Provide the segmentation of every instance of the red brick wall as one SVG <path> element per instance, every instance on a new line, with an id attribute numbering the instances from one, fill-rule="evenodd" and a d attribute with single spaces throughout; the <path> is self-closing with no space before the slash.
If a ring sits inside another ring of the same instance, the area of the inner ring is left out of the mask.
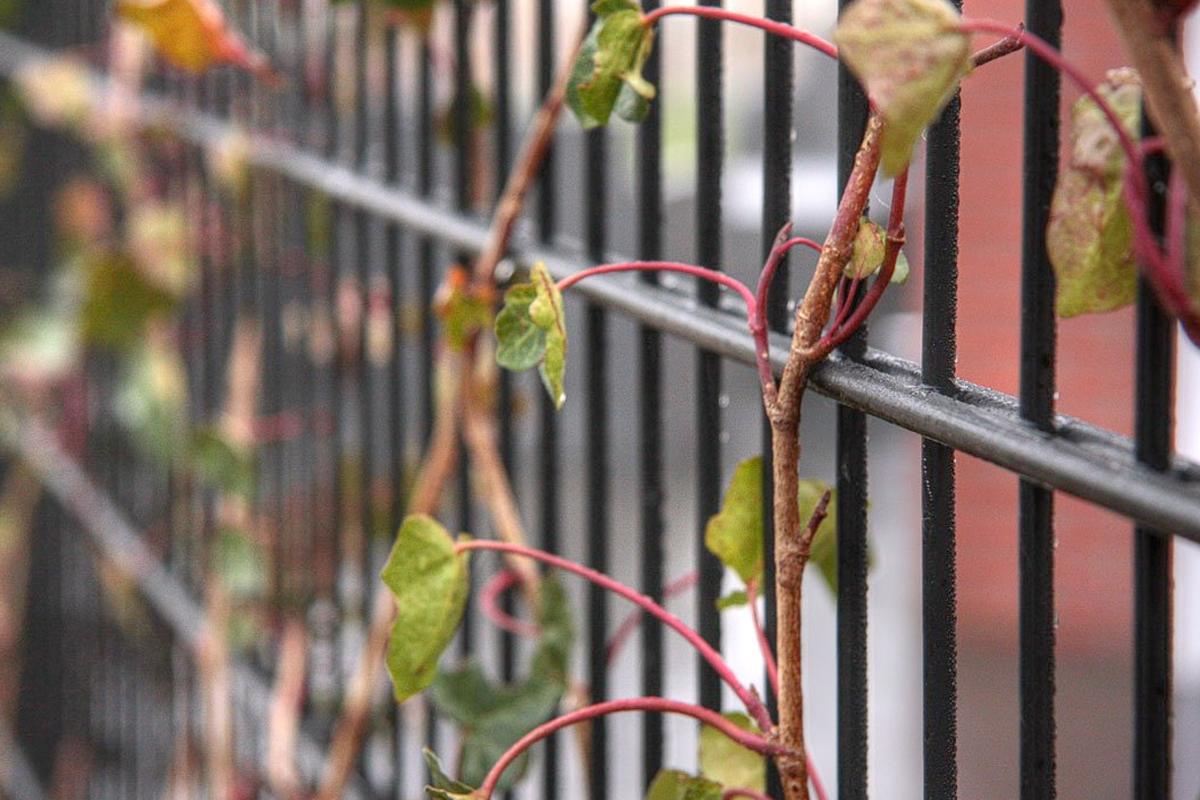
<path id="1" fill-rule="evenodd" d="M 967 79 L 963 91 L 962 247 L 961 252 L 959 374 L 968 380 L 1015 394 L 1018 388 L 1019 342 L 1022 57 L 1015 56 L 993 64 Z M 1060 494 L 1056 504 L 1058 539 L 1056 574 L 1060 642 L 1066 650 L 1105 651 L 1126 645 L 1130 623 L 1130 539 L 1128 523 Z M 989 639 L 1009 647 L 1016 642 L 1017 600 L 1016 481 L 1010 474 L 969 457 L 959 456 L 958 473 L 960 624 L 965 641 Z M 1059 411 L 1128 434 L 1132 418 L 1132 314 L 1126 311 L 1059 322 Z M 1109 68 L 1125 64 L 1123 51 L 1102 0 L 1066 0 L 1065 54 L 1097 79 Z M 965 14 L 1016 21 L 1023 17 L 1023 3 L 1016 0 L 967 0 Z M 1064 85 L 1064 110 L 1079 95 L 1075 87 Z"/>

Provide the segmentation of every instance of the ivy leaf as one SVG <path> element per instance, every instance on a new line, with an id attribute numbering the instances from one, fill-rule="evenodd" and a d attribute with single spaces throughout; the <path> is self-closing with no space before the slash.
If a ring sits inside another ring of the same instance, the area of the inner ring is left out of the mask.
<path id="1" fill-rule="evenodd" d="M 119 253 L 110 253 L 87 261 L 84 265 L 84 297 L 80 312 L 83 335 L 87 342 L 117 350 L 131 350 L 143 341 L 146 325 L 154 318 L 163 316 L 175 308 L 176 296 L 148 279 L 129 256 Z"/>
<path id="2" fill-rule="evenodd" d="M 524 371 L 538 365 L 544 356 L 546 348 L 546 332 L 534 323 L 530 316 L 529 310 L 537 295 L 536 289 L 530 284 L 519 284 L 510 288 L 505 295 L 503 308 L 497 316 L 494 330 L 498 342 L 496 358 L 499 365 L 512 371 Z"/>
<path id="3" fill-rule="evenodd" d="M 539 639 L 531 660 L 529 675 L 524 681 L 510 685 L 491 682 L 477 662 L 469 662 L 455 671 L 440 671 L 430 688 L 430 699 L 439 710 L 460 724 L 463 730 L 460 773 L 466 783 L 482 783 L 493 764 L 529 730 L 553 716 L 567 687 L 567 669 L 574 638 L 574 623 L 569 603 L 558 581 L 548 576 L 541 584 L 538 602 Z M 506 771 L 498 787 L 502 790 L 510 788 L 525 772 L 529 760 L 524 756 Z"/>
<path id="4" fill-rule="evenodd" d="M 464 782 L 469 784 L 482 783 L 491 768 L 509 748 L 531 729 L 549 719 L 557 709 L 563 692 L 563 686 L 531 678 L 516 685 L 508 686 L 490 681 L 477 662 L 473 661 L 454 671 L 440 672 L 430 687 L 430 701 L 442 712 L 457 722 L 463 731 L 459 770 Z M 529 758 L 523 757 L 506 771 L 498 787 L 501 792 L 510 788 L 524 775 Z"/>
<path id="5" fill-rule="evenodd" d="M 556 407 L 560 408 L 565 400 L 564 381 L 567 340 L 564 310 L 560 291 L 546 267 L 540 261 L 531 270 L 531 284 L 519 284 L 509 289 L 505 296 L 505 305 L 495 321 L 495 334 L 498 342 L 496 358 L 498 363 L 505 368 L 520 371 L 538 366 L 544 384 Z"/>
<path id="6" fill-rule="evenodd" d="M 879 272 L 885 256 L 887 239 L 886 229 L 864 216 L 860 221 L 858 230 L 852 246 L 851 257 L 844 270 L 846 277 L 864 279 Z M 909 264 L 902 251 L 898 253 L 890 283 L 898 285 L 906 282 L 909 274 Z"/>
<path id="7" fill-rule="evenodd" d="M 721 611 L 746 605 L 749 601 L 747 592 L 744 590 L 737 590 L 717 599 L 716 604 L 716 610 Z"/>
<path id="8" fill-rule="evenodd" d="M 235 444 L 218 427 L 206 426 L 196 429 L 191 435 L 189 459 L 192 467 L 203 481 L 222 492 L 240 497 L 252 503 L 256 495 L 257 465 L 253 451 L 245 447 Z"/>
<path id="9" fill-rule="evenodd" d="M 718 729 L 708 725 L 703 725 L 699 735 L 698 764 L 701 776 L 726 787 L 752 790 L 761 794 L 766 791 L 766 762 L 763 756 L 735 742 Z M 735 712 L 722 715 L 743 730 L 758 732 L 758 728 L 745 713 Z"/>
<path id="10" fill-rule="evenodd" d="M 425 786 L 427 795 L 434 800 L 461 800 L 476 797 L 475 790 L 466 784 L 448 777 L 445 773 L 442 763 L 435 753 L 428 748 L 424 748 L 423 752 L 426 763 L 430 773 L 430 785 Z"/>
<path id="11" fill-rule="evenodd" d="M 614 110 L 627 121 L 637 122 L 644 118 L 648 110 L 648 103 L 656 96 L 656 89 L 641 74 L 653 46 L 654 33 L 651 27 L 643 24 L 642 10 L 634 0 L 600 0 L 591 7 L 597 17 L 582 45 L 573 68 L 567 91 L 567 102 L 585 129 L 606 125 Z"/>
<path id="12" fill-rule="evenodd" d="M 115 10 L 118 17 L 139 29 L 149 40 L 163 60 L 179 69 L 198 74 L 220 64 L 230 64 L 253 72 L 264 73 L 269 71 L 264 56 L 248 49 L 240 37 L 229 29 L 220 6 L 210 0 L 118 0 Z"/>
<path id="13" fill-rule="evenodd" d="M 453 540 L 439 523 L 426 515 L 413 515 L 405 518 L 382 574 L 382 579 L 396 598 L 397 616 L 392 629 L 387 655 L 387 665 L 397 701 L 401 703 L 424 689 L 433 681 L 440 656 L 452 639 L 461 619 L 469 587 L 465 556 L 456 556 Z"/>
<path id="14" fill-rule="evenodd" d="M 720 512 L 709 520 L 705 532 L 705 546 L 747 584 L 752 580 L 761 584 L 762 572 L 764 525 L 762 515 L 762 460 L 759 455 L 739 463 L 727 489 Z M 827 516 L 818 528 L 811 546 L 809 563 L 815 565 L 835 596 L 837 591 L 837 523 L 836 490 L 834 490 L 827 511 Z M 816 479 L 800 479 L 798 487 L 799 516 L 802 525 L 806 524 L 819 500 L 830 486 Z M 743 605 L 747 601 L 744 593 L 735 593 L 718 601 L 718 610 Z"/>
<path id="15" fill-rule="evenodd" d="M 832 593 L 836 598 L 838 587 L 837 498 L 837 491 L 824 482 L 816 479 L 800 479 L 798 489 L 801 525 L 806 525 L 820 500 L 826 491 L 830 491 L 831 497 L 826 510 L 826 517 L 818 527 L 810 547 L 809 564 L 816 566 Z"/>
<path id="16" fill-rule="evenodd" d="M 744 583 L 761 583 L 763 564 L 763 532 L 762 501 L 763 484 L 761 455 L 739 462 L 724 496 L 721 511 L 710 519 L 705 530 L 705 546 L 727 567 L 734 570 Z"/>
<path id="17" fill-rule="evenodd" d="M 908 164 L 912 150 L 921 133 L 937 116 L 954 95 L 960 81 L 970 69 L 970 37 L 959 30 L 960 14 L 947 0 L 856 0 L 842 15 L 834 35 L 842 59 L 865 87 L 885 123 L 881 143 L 881 163 L 885 175 L 895 176 Z"/>
<path id="18" fill-rule="evenodd" d="M 1117 136 L 1100 108 L 1086 95 L 1072 106 L 1070 135 L 1072 147 L 1068 166 L 1059 175 L 1053 196 L 1047 233 L 1047 252 L 1057 278 L 1056 310 L 1063 317 L 1114 310 L 1132 302 L 1136 296 L 1137 267 L 1132 245 L 1132 222 L 1122 197 L 1126 159 Z M 1136 137 L 1141 105 L 1141 86 L 1137 73 L 1130 69 L 1111 70 L 1097 90 L 1110 103 L 1131 135 Z"/>
<path id="19" fill-rule="evenodd" d="M 646 793 L 645 800 L 720 800 L 723 788 L 720 784 L 706 778 L 691 776 L 677 770 L 664 769 L 659 771 Z"/>
<path id="20" fill-rule="evenodd" d="M 186 441 L 183 434 L 187 427 L 187 378 L 181 357 L 172 349 L 152 340 L 143 344 L 126 364 L 123 379 L 115 398 L 115 413 L 140 447 L 165 461 L 172 462 L 179 456 Z"/>
<path id="21" fill-rule="evenodd" d="M 478 332 L 492 325 L 490 298 L 482 297 L 471 289 L 469 272 L 457 266 L 450 269 L 434 303 L 434 311 L 441 320 L 444 340 L 451 349 L 462 351 Z"/>
<path id="22" fill-rule="evenodd" d="M 226 527 L 220 531 L 216 539 L 213 554 L 213 563 L 215 574 L 234 599 L 248 600 L 262 597 L 268 587 L 268 570 L 266 558 L 261 548 L 241 530 Z"/>

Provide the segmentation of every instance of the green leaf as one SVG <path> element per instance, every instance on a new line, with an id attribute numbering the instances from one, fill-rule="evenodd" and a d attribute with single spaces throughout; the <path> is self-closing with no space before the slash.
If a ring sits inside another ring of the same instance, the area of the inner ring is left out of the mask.
<path id="1" fill-rule="evenodd" d="M 573 68 L 567 91 L 567 102 L 585 129 L 605 125 L 615 109 L 624 120 L 636 122 L 644 118 L 650 101 L 654 99 L 657 90 L 641 74 L 653 46 L 654 33 L 651 27 L 643 24 L 641 7 L 630 0 L 602 0 L 591 6 L 597 17 L 582 45 Z"/>
<path id="2" fill-rule="evenodd" d="M 729 788 L 747 789 L 761 793 L 766 792 L 766 762 L 763 756 L 735 742 L 715 727 L 703 724 L 699 737 L 698 767 L 703 777 Z M 744 730 L 758 732 L 758 728 L 745 713 L 735 712 L 722 715 Z"/>
<path id="3" fill-rule="evenodd" d="M 433 681 L 440 656 L 452 639 L 461 619 L 469 587 L 465 556 L 456 556 L 453 540 L 442 526 L 427 515 L 413 515 L 405 518 L 381 577 L 396 598 L 397 616 L 392 629 L 387 655 L 387 667 L 392 680 L 397 701 L 401 703 L 424 689 Z"/>
<path id="4" fill-rule="evenodd" d="M 430 701 L 442 712 L 457 722 L 463 730 L 459 772 L 467 784 L 481 784 L 491 768 L 509 748 L 533 728 L 549 719 L 557 710 L 563 691 L 563 685 L 532 678 L 511 686 L 490 682 L 478 663 L 473 661 L 456 670 L 440 672 L 430 687 Z M 506 790 L 522 777 L 527 765 L 527 758 L 522 758 L 506 771 L 498 787 L 500 791 Z"/>
<path id="5" fill-rule="evenodd" d="M 192 467 L 201 479 L 213 487 L 251 502 L 255 499 L 257 484 L 257 462 L 253 450 L 234 444 L 216 427 L 206 426 L 196 429 L 191 435 L 189 459 Z"/>
<path id="6" fill-rule="evenodd" d="M 1076 102 L 1071 110 L 1071 154 L 1067 167 L 1060 172 L 1054 192 L 1047 231 L 1047 251 L 1057 278 L 1056 312 L 1063 317 L 1114 310 L 1132 302 L 1136 296 L 1137 268 L 1132 246 L 1132 222 L 1122 197 L 1126 157 L 1115 132 L 1097 105 L 1087 95 Z M 1141 105 L 1141 87 L 1137 73 L 1130 69 L 1111 70 L 1098 90 L 1115 110 L 1132 137 L 1137 136 Z"/>
<path id="7" fill-rule="evenodd" d="M 806 525 L 821 498 L 827 490 L 831 492 L 831 498 L 826 510 L 826 517 L 817 529 L 810 547 L 809 564 L 816 566 L 835 597 L 837 593 L 838 581 L 837 508 L 837 491 L 824 482 L 816 479 L 800 479 L 798 489 L 801 525 Z"/>
<path id="8" fill-rule="evenodd" d="M 88 261 L 84 266 L 85 293 L 81 309 L 81 320 L 84 337 L 90 343 L 118 350 L 131 350 L 143 341 L 146 326 L 152 319 L 164 316 L 175 308 L 176 296 L 149 280 L 138 268 L 133 259 L 123 254 L 111 253 Z"/>
<path id="9" fill-rule="evenodd" d="M 646 793 L 645 800 L 719 800 L 722 796 L 722 787 L 719 783 L 700 777 L 691 776 L 677 770 L 664 769 L 659 771 Z"/>
<path id="10" fill-rule="evenodd" d="M 755 456 L 738 464 L 725 495 L 721 511 L 709 520 L 705 533 L 705 546 L 747 584 L 752 580 L 761 584 L 762 570 L 764 525 L 762 515 L 762 457 Z M 809 563 L 815 565 L 835 595 L 837 590 L 836 490 L 827 509 L 827 516 L 817 530 L 811 547 Z M 828 485 L 815 479 L 800 479 L 798 487 L 799 514 L 802 525 L 806 524 Z M 718 601 L 718 610 L 746 603 L 745 595 L 736 593 Z"/>
<path id="11" fill-rule="evenodd" d="M 540 583 L 537 616 L 539 631 L 538 643 L 531 658 L 530 675 L 533 680 L 559 686 L 564 692 L 568 684 L 570 659 L 575 637 L 575 623 L 571 605 L 559 581 L 547 574 Z"/>
<path id="12" fill-rule="evenodd" d="M 574 638 L 574 622 L 569 603 L 558 581 L 548 576 L 541 584 L 538 605 L 539 640 L 532 656 L 528 678 L 519 683 L 507 685 L 490 681 L 477 662 L 470 662 L 454 671 L 440 671 L 430 688 L 430 701 L 443 713 L 458 722 L 464 731 L 459 772 L 466 783 L 482 783 L 490 769 L 511 746 L 530 730 L 553 716 L 567 687 L 567 669 Z M 505 791 L 522 777 L 529 759 L 522 757 L 505 772 L 498 788 Z"/>
<path id="13" fill-rule="evenodd" d="M 115 413 L 137 443 L 146 451 L 167 462 L 172 462 L 179 456 L 186 441 L 184 437 L 187 427 L 187 378 L 181 357 L 175 350 L 149 339 L 140 347 L 126 364 L 123 379 L 114 399 Z"/>
<path id="14" fill-rule="evenodd" d="M 471 290 L 469 273 L 459 267 L 454 267 L 447 276 L 446 281 L 434 304 L 434 309 L 442 324 L 443 338 L 447 345 L 456 350 L 462 350 L 480 331 L 492 326 L 491 303 Z"/>
<path id="15" fill-rule="evenodd" d="M 882 135 L 882 167 L 886 176 L 897 175 L 908 163 L 914 146 L 921 133 L 940 113 L 956 92 L 960 81 L 970 69 L 970 37 L 959 30 L 960 14 L 947 0 L 857 0 L 842 13 L 834 35 L 842 60 L 863 84 L 885 123 Z"/>
<path id="16" fill-rule="evenodd" d="M 268 568 L 266 558 L 261 548 L 242 531 L 232 528 L 224 528 L 218 533 L 213 552 L 213 565 L 216 576 L 233 598 L 243 600 L 263 597 L 268 587 Z"/>
<path id="17" fill-rule="evenodd" d="M 721 611 L 746 605 L 749 601 L 747 592 L 744 590 L 736 590 L 718 599 L 715 604 L 718 611 Z"/>
<path id="18" fill-rule="evenodd" d="M 515 371 L 524 371 L 538 365 L 544 357 L 546 349 L 546 331 L 534 323 L 530 316 L 530 307 L 537 297 L 536 289 L 530 284 L 518 284 L 509 289 L 505 295 L 503 308 L 497 316 L 494 329 L 498 344 L 496 354 L 497 363 L 504 368 Z"/>
<path id="19" fill-rule="evenodd" d="M 442 763 L 435 753 L 428 748 L 424 748 L 423 752 L 430 775 L 430 785 L 426 786 L 426 794 L 435 800 L 464 800 L 468 798 L 476 797 L 475 790 L 463 782 L 449 778 L 445 773 Z"/>
<path id="20" fill-rule="evenodd" d="M 844 270 L 846 277 L 864 279 L 878 273 L 881 268 L 886 251 L 887 238 L 885 229 L 867 217 L 862 217 L 852 248 L 851 257 Z M 906 282 L 909 274 L 909 264 L 903 253 L 899 251 L 890 283 L 898 285 Z"/>
<path id="21" fill-rule="evenodd" d="M 63 377 L 76 366 L 81 355 L 79 331 L 73 315 L 65 309 L 47 308 L 36 308 L 20 314 L 0 337 L 0 371 L 11 378 L 19 377 L 24 380 L 47 381 Z"/>
<path id="22" fill-rule="evenodd" d="M 763 495 L 762 460 L 759 455 L 739 462 L 724 496 L 721 511 L 710 519 L 705 530 L 705 546 L 725 565 L 736 572 L 744 583 L 761 583 L 763 564 L 763 532 L 762 503 Z"/>

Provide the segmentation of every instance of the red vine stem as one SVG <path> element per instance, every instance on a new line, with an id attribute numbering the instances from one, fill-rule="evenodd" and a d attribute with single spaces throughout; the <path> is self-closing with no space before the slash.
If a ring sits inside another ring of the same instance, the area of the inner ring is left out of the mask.
<path id="1" fill-rule="evenodd" d="M 715 7 L 681 6 L 669 6 L 656 9 L 642 17 L 643 25 L 649 26 L 656 23 L 665 16 L 683 14 L 735 23 L 757 28 L 772 34 L 804 44 L 833 59 L 838 60 L 838 50 L 834 44 L 816 35 L 784 23 L 738 13 Z"/>
<path id="2" fill-rule="evenodd" d="M 753 319 L 756 313 L 756 300 L 749 288 L 735 278 L 718 271 L 684 263 L 663 261 L 636 261 L 596 266 L 582 270 L 559 281 L 557 287 L 560 293 L 586 278 L 603 274 L 633 271 L 674 272 L 690 275 L 722 285 L 739 293 L 746 305 L 748 318 Z"/>
<path id="3" fill-rule="evenodd" d="M 746 586 L 747 602 L 756 636 L 771 686 L 777 696 L 779 687 L 778 667 L 763 626 L 759 617 L 757 607 L 757 586 L 755 581 L 750 581 Z"/>
<path id="4" fill-rule="evenodd" d="M 582 577 L 605 589 L 621 596 L 638 606 L 678 633 L 691 644 L 733 690 L 762 730 L 771 730 L 774 726 L 765 706 L 755 694 L 742 685 L 723 657 L 696 632 L 676 616 L 649 597 L 597 571 L 555 555 L 529 547 L 499 541 L 471 540 L 455 544 L 455 552 L 460 553 L 473 550 L 491 550 L 528 557 Z"/>
<path id="5" fill-rule="evenodd" d="M 763 755 L 772 756 L 784 752 L 783 748 L 759 734 L 742 729 L 715 711 L 699 706 L 658 697 L 643 697 L 603 702 L 574 711 L 538 726 L 515 743 L 494 765 L 477 793 L 482 800 L 490 798 L 502 775 L 510 764 L 532 745 L 566 727 L 610 714 L 635 711 L 644 712 L 677 713 L 692 717 L 717 729 L 727 737 L 746 748 Z"/>
<path id="6" fill-rule="evenodd" d="M 522 576 L 513 569 L 504 569 L 493 576 L 480 592 L 479 605 L 484 617 L 501 629 L 511 634 L 529 637 L 536 637 L 540 631 L 536 625 L 516 618 L 504 611 L 499 604 L 499 598 L 506 592 L 522 582 Z"/>
<path id="7" fill-rule="evenodd" d="M 822 253 L 822 246 L 814 241 L 803 237 L 789 238 L 793 224 L 789 221 L 782 226 L 760 273 L 757 287 L 755 313 L 751 315 L 750 327 L 754 337 L 756 362 L 765 403 L 770 407 L 774 405 L 777 389 L 770 361 L 769 333 L 766 318 L 766 312 L 770 286 L 780 263 L 793 246 L 803 245 Z"/>
<path id="8" fill-rule="evenodd" d="M 624 619 L 608 642 L 606 649 L 606 662 L 611 663 L 615 658 L 628 639 L 637 629 L 643 615 L 640 608 L 635 608 Z M 665 586 L 663 590 L 664 600 L 692 588 L 697 584 L 699 576 L 696 571 L 692 571 L 681 576 Z"/>

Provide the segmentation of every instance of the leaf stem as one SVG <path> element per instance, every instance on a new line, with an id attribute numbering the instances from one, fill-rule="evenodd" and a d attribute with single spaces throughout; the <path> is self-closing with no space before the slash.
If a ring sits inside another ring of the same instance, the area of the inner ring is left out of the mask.
<path id="1" fill-rule="evenodd" d="M 747 286 L 731 276 L 719 271 L 684 263 L 664 261 L 635 261 L 595 266 L 582 270 L 559 281 L 557 287 L 561 293 L 586 278 L 603 274 L 633 271 L 674 272 L 690 275 L 722 285 L 739 293 L 746 305 L 748 318 L 753 319 L 756 313 L 756 303 L 754 295 Z"/>
<path id="2" fill-rule="evenodd" d="M 539 631 L 535 624 L 513 617 L 501 608 L 498 601 L 503 594 L 522 582 L 522 576 L 513 569 L 504 569 L 497 573 L 488 581 L 480 592 L 479 605 L 484 617 L 497 627 L 511 634 L 527 637 L 536 637 Z"/>
<path id="3" fill-rule="evenodd" d="M 757 287 L 755 312 L 751 317 L 750 327 L 755 339 L 755 354 L 765 407 L 769 410 L 775 403 L 777 387 L 770 361 L 769 333 L 765 316 L 769 294 L 769 289 L 779 265 L 792 247 L 799 245 L 808 246 L 820 253 L 822 249 L 820 245 L 809 239 L 801 237 L 789 238 L 793 224 L 789 221 L 782 226 L 760 273 Z"/>
<path id="4" fill-rule="evenodd" d="M 821 37 L 788 24 L 713 7 L 687 6 L 668 6 L 658 8 L 643 16 L 642 20 L 644 25 L 649 26 L 657 23 L 660 19 L 669 15 L 689 15 L 735 23 L 757 28 L 772 34 L 804 44 L 835 60 L 839 59 L 837 46 Z"/>
<path id="5" fill-rule="evenodd" d="M 490 550 L 532 558 L 548 565 L 577 575 L 630 601 L 674 630 L 689 642 L 735 692 L 763 731 L 772 730 L 773 724 L 765 707 L 756 695 L 742 685 L 723 657 L 696 632 L 676 616 L 649 597 L 627 586 L 604 574 L 556 555 L 525 546 L 505 542 L 482 540 L 468 540 L 455 545 L 456 553 L 478 550 Z"/>
<path id="6" fill-rule="evenodd" d="M 689 716 L 717 729 L 732 740 L 749 750 L 769 756 L 781 754 L 783 748 L 762 735 L 741 728 L 717 712 L 700 706 L 658 697 L 642 697 L 603 702 L 579 709 L 542 724 L 516 742 L 494 765 L 477 793 L 481 800 L 488 800 L 492 795 L 503 773 L 526 749 L 566 727 L 610 714 L 626 712 L 646 712 L 675 713 Z"/>

